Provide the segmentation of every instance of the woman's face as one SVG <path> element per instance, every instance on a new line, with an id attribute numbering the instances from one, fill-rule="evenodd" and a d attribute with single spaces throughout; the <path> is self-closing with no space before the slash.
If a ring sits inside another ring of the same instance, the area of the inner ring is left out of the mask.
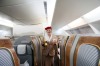
<path id="1" fill-rule="evenodd" d="M 48 29 L 45 31 L 49 34 L 51 34 L 52 33 L 52 29 Z"/>

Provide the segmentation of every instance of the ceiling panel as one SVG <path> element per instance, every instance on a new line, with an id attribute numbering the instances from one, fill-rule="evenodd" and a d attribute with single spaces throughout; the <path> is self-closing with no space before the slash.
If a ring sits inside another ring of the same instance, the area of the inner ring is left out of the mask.
<path id="1" fill-rule="evenodd" d="M 24 23 L 25 24 L 39 24 L 43 22 L 46 22 L 45 13 L 44 7 L 43 0 L 8 0 L 10 1 L 6 0 L 1 0 L 0 3 L 1 3 L 0 6 L 0 11 L 5 14 L 6 14 L 14 19 L 15 19 L 19 21 Z"/>
<path id="2" fill-rule="evenodd" d="M 0 0 L 0 7 L 9 6 L 22 4 L 31 2 L 35 1 L 37 0 L 5 0 Z M 38 0 L 37 1 L 41 1 L 43 0 Z"/>
<path id="3" fill-rule="evenodd" d="M 52 25 L 54 29 L 58 29 L 64 26 L 78 18 L 89 12 L 99 6 L 100 6 L 100 0 L 57 0 L 54 14 L 52 22 Z"/>

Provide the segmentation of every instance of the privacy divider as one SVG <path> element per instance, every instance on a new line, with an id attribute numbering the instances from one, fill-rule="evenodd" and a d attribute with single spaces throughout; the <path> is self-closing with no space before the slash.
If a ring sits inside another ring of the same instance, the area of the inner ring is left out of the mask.
<path id="1" fill-rule="evenodd" d="M 75 39 L 75 35 L 71 35 L 68 40 L 66 44 L 65 51 L 65 57 L 66 65 L 64 66 L 70 66 L 70 53 L 72 46 L 73 43 Z"/>
<path id="2" fill-rule="evenodd" d="M 66 44 L 68 40 L 69 36 L 65 37 L 66 36 L 62 36 L 61 41 L 59 44 L 60 48 L 60 66 L 65 66 L 65 62 L 66 64 L 65 59 L 65 52 Z"/>

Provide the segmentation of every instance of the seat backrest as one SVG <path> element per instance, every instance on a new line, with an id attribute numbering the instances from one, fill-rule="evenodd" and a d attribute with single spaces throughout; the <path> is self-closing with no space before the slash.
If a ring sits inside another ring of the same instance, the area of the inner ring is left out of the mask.
<path id="1" fill-rule="evenodd" d="M 78 52 L 76 63 L 76 66 L 98 66 L 98 64 L 100 57 L 100 50 L 95 46 L 88 44 L 84 45 L 86 44 L 84 44 L 80 46 Z"/>
<path id="2" fill-rule="evenodd" d="M 7 53 L 8 52 L 8 54 L 10 52 L 11 56 L 13 57 L 14 65 L 15 66 L 19 66 L 19 60 L 15 51 L 10 40 L 11 39 L 0 39 L 0 48 L 4 48 L 8 50 L 10 51 L 9 52 L 8 51 L 3 50 L 4 51 L 6 52 L 7 55 Z M 0 66 L 2 66 L 1 64 Z M 0 52 L 0 54 L 1 54 L 1 53 Z M 6 57 L 6 56 L 5 55 L 5 57 Z M 10 57 L 10 56 L 9 55 L 9 57 Z M 0 57 L 0 59 L 1 59 L 1 58 Z M 7 66 L 8 66 L 8 65 L 7 64 Z"/>
<path id="3" fill-rule="evenodd" d="M 20 37 L 16 40 L 15 41 L 14 46 L 17 54 L 20 60 L 21 65 L 22 64 L 26 62 L 26 60 L 29 64 L 31 66 L 35 64 L 34 62 L 35 60 L 34 59 L 35 53 L 35 49 L 33 45 L 31 36 L 23 36 L 21 37 Z M 37 48 L 36 47 L 36 49 L 37 49 Z M 23 51 L 20 51 L 21 50 Z"/>
<path id="4" fill-rule="evenodd" d="M 34 60 L 33 55 L 33 51 L 31 47 L 31 45 L 25 45 L 27 44 L 22 45 L 24 44 L 20 44 L 18 45 L 14 45 L 14 47 L 18 56 L 20 60 L 20 64 L 23 64 L 27 61 L 29 65 L 29 66 L 33 66 L 34 65 L 33 60 L 34 62 L 33 58 Z"/>
<path id="5" fill-rule="evenodd" d="M 74 63 L 74 66 L 98 66 L 100 57 L 100 36 L 81 36 L 78 42 L 74 52 L 74 61 L 73 59 Z"/>
<path id="6" fill-rule="evenodd" d="M 14 60 L 9 50 L 5 48 L 0 48 L 0 66 L 16 66 L 14 64 Z"/>
<path id="7" fill-rule="evenodd" d="M 17 39 L 15 41 L 14 45 L 25 44 L 29 44 L 31 40 L 31 37 L 29 36 L 22 36 Z"/>

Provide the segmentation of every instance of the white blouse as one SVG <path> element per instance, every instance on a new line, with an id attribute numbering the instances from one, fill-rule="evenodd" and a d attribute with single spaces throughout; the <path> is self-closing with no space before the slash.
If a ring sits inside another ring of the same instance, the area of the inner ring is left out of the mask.
<path id="1" fill-rule="evenodd" d="M 46 41 L 50 42 L 52 38 L 52 34 L 50 38 L 47 34 L 46 32 L 44 36 L 45 40 Z"/>

